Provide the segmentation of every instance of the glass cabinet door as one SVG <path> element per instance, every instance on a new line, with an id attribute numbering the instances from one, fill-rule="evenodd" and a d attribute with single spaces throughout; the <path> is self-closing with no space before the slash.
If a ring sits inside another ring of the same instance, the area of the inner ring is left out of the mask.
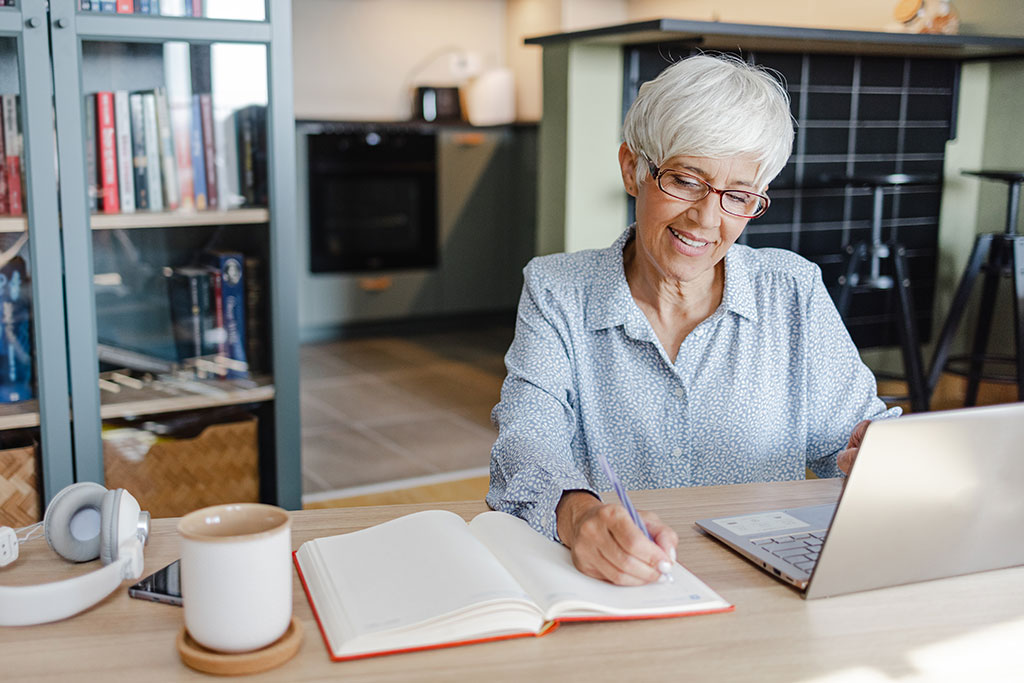
<path id="1" fill-rule="evenodd" d="M 202 505 L 263 499 L 295 507 L 278 475 L 287 456 L 298 488 L 298 452 L 279 453 L 290 428 L 281 429 L 283 410 L 275 375 L 276 332 L 275 281 L 281 225 L 274 212 L 269 82 L 270 31 L 263 2 L 251 0 L 154 0 L 133 6 L 132 17 L 110 16 L 92 6 L 76 8 L 76 32 L 63 37 L 68 59 L 54 41 L 61 179 L 65 251 L 84 255 L 67 276 L 81 291 L 68 284 L 72 393 L 76 415 L 92 413 L 92 419 L 74 422 L 76 476 L 129 489 L 154 516 L 177 516 Z M 222 16 L 254 22 L 212 20 Z M 290 405 L 292 390 L 282 393 Z"/>
<path id="2" fill-rule="evenodd" d="M 30 0 L 25 5 L 0 9 L 0 525 L 18 527 L 39 521 L 45 504 L 57 490 L 73 481 L 62 283 L 53 140 L 52 85 L 44 3 Z M 45 114 L 37 117 L 28 113 L 41 108 Z"/>

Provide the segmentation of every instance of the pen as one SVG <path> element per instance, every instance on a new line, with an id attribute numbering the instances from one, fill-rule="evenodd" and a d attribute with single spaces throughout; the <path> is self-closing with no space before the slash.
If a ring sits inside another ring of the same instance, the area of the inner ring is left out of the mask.
<path id="1" fill-rule="evenodd" d="M 603 454 L 598 451 L 597 456 L 599 464 L 605 475 L 610 481 L 621 503 L 634 523 L 644 534 L 648 540 L 654 542 L 645 524 L 629 498 L 627 493 L 616 474 Z M 662 580 L 672 583 L 674 579 L 671 573 L 671 566 L 666 560 L 659 563 L 658 568 L 662 575 Z"/>

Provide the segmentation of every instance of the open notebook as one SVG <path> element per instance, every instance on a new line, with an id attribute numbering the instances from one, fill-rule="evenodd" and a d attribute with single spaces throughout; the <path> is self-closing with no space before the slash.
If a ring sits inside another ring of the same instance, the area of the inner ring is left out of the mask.
<path id="1" fill-rule="evenodd" d="M 485 512 L 468 523 L 454 513 L 436 510 L 412 514 L 358 532 L 316 539 L 302 544 L 294 560 L 333 661 L 545 633 L 559 622 L 648 618 L 727 611 L 733 607 L 677 563 L 673 568 L 674 582 L 635 587 L 618 587 L 584 575 L 574 568 L 567 548 L 535 532 L 522 520 L 501 512 Z"/>

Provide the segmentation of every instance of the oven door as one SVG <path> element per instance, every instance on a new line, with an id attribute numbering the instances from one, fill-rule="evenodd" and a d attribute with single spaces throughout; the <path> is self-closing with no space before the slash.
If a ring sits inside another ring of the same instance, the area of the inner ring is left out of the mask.
<path id="1" fill-rule="evenodd" d="M 313 273 L 366 271 L 436 267 L 438 263 L 436 140 L 433 132 L 395 132 L 366 129 L 309 135 L 310 266 Z"/>

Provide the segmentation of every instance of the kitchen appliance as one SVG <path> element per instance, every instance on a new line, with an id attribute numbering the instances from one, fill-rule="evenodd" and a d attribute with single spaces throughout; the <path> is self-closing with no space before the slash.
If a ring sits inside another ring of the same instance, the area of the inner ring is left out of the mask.
<path id="1" fill-rule="evenodd" d="M 310 243 L 310 268 L 313 273 L 373 271 L 392 269 L 435 267 L 438 263 L 437 173 L 437 143 L 435 131 L 423 124 L 329 123 L 321 125 L 307 136 L 309 181 Z"/>

